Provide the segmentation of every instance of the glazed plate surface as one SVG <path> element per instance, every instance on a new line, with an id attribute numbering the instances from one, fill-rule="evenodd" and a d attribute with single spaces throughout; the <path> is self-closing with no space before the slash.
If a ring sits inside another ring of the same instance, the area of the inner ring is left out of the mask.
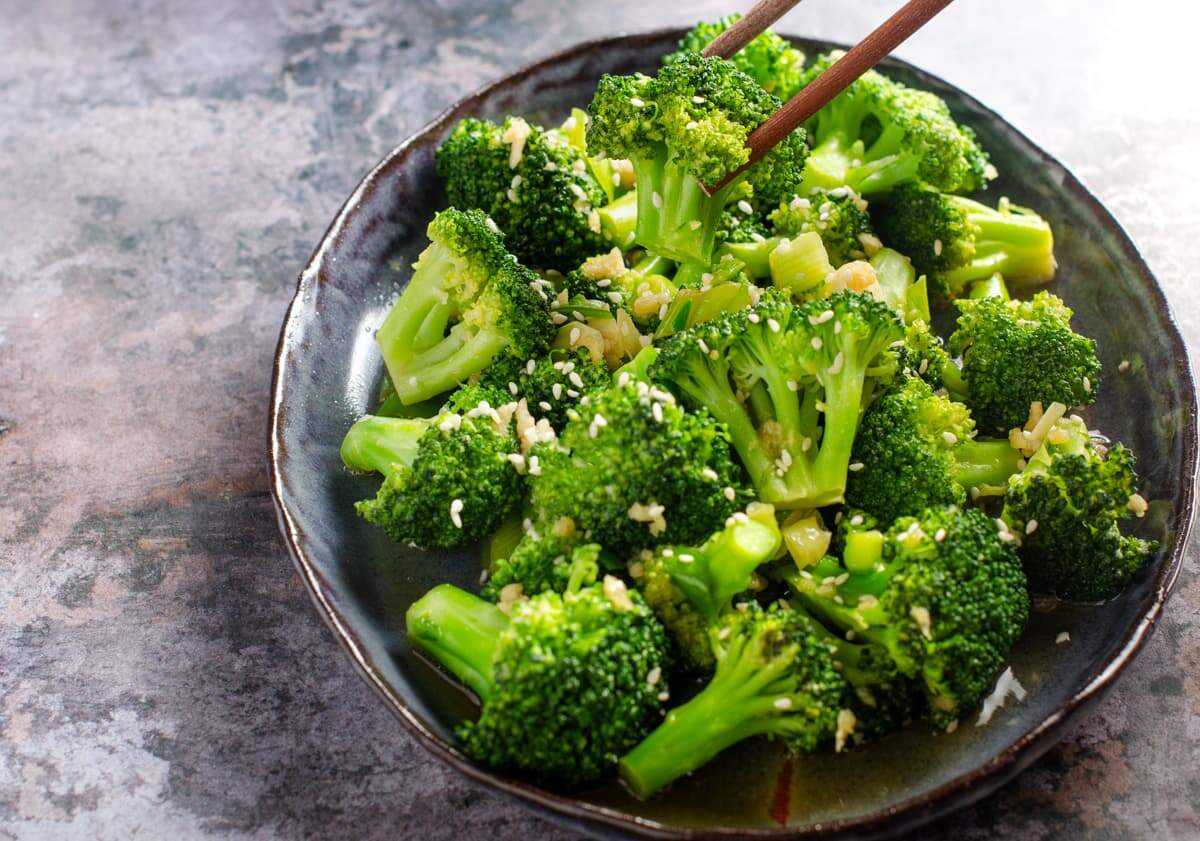
<path id="1" fill-rule="evenodd" d="M 995 114 L 963 92 L 900 61 L 887 62 L 888 73 L 944 96 L 959 119 L 974 127 L 1001 175 L 988 192 L 1036 207 L 1053 226 L 1061 272 L 1053 288 L 1075 310 L 1078 329 L 1097 340 L 1104 371 L 1100 402 L 1087 413 L 1089 423 L 1133 447 L 1150 509 L 1140 532 L 1163 543 L 1156 559 L 1121 597 L 1103 606 L 1037 609 L 1010 662 L 1029 694 L 1024 703 L 1006 705 L 985 728 L 967 719 L 953 734 L 934 736 L 920 726 L 859 751 L 786 760 L 770 743 L 745 743 L 651 802 L 638 802 L 615 784 L 571 797 L 553 794 L 477 767 L 454 747 L 453 727 L 474 712 L 471 700 L 414 653 L 405 638 L 403 616 L 412 601 L 443 580 L 474 589 L 480 573 L 478 552 L 424 552 L 397 546 L 354 514 L 354 502 L 375 493 L 376 480 L 350 475 L 342 468 L 337 449 L 348 426 L 373 407 L 384 369 L 372 335 L 408 277 L 433 212 L 446 204 L 434 172 L 434 149 L 461 117 L 520 114 L 545 124 L 558 124 L 573 106 L 585 106 L 601 73 L 653 72 L 682 32 L 666 31 L 585 43 L 510 75 L 461 101 L 394 150 L 365 178 L 339 213 L 303 272 L 279 339 L 270 418 L 272 489 L 284 538 L 320 612 L 367 680 L 421 743 L 468 776 L 517 797 L 545 814 L 598 834 L 680 837 L 727 834 L 873 837 L 901 832 L 987 794 L 1037 758 L 1111 685 L 1151 632 L 1178 573 L 1192 515 L 1196 455 L 1195 396 L 1186 350 L 1158 284 L 1120 226 L 1070 172 Z M 792 39 L 810 55 L 836 45 Z M 1070 633 L 1070 644 L 1054 644 L 1061 631 Z"/>

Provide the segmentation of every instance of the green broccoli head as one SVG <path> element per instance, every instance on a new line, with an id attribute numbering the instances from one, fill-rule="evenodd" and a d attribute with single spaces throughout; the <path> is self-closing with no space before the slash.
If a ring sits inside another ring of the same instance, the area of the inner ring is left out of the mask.
<path id="1" fill-rule="evenodd" d="M 932 506 L 963 504 L 970 488 L 1002 487 L 1018 469 L 1019 452 L 1006 439 L 980 440 L 974 438 L 974 424 L 965 405 L 934 393 L 928 384 L 919 378 L 910 378 L 872 403 L 865 414 L 854 445 L 854 461 L 864 466 L 849 476 L 846 493 L 847 504 L 864 509 L 888 523 L 902 516 L 913 516 Z"/>
<path id="2" fill-rule="evenodd" d="M 482 210 L 505 232 L 507 246 L 524 264 L 566 271 L 608 246 L 602 233 L 598 209 L 608 202 L 607 190 L 594 179 L 585 155 L 559 132 L 545 130 L 518 117 L 508 117 L 500 124 L 473 118 L 463 119 L 436 152 L 437 169 L 453 207 Z"/>
<path id="3" fill-rule="evenodd" d="M 614 768 L 620 755 L 637 744 L 661 718 L 668 658 L 666 635 L 638 593 L 628 592 L 618 578 L 606 577 L 604 581 L 563 593 L 549 592 L 511 603 L 509 617 L 499 607 L 447 584 L 439 585 L 411 606 L 407 614 L 408 640 L 425 651 L 477 693 L 482 705 L 478 721 L 460 726 L 458 733 L 467 753 L 493 769 L 517 774 L 538 784 L 569 790 L 596 783 Z"/>
<path id="4" fill-rule="evenodd" d="M 976 510 L 964 511 L 952 506 L 927 509 L 918 517 L 899 518 L 876 548 L 877 562 L 860 556 L 842 563 L 831 557 L 797 577 L 796 595 L 805 608 L 832 626 L 886 650 L 901 673 L 919 681 L 927 700 L 927 716 L 939 727 L 948 726 L 986 696 L 999 669 L 1028 620 L 1029 606 L 1025 575 L 1013 546 L 1015 538 L 1003 524 Z"/>
<path id="5" fill-rule="evenodd" d="M 495 561 L 481 590 L 481 596 L 490 601 L 503 601 L 506 597 L 532 596 L 547 591 L 564 592 L 595 580 L 601 571 L 611 570 L 616 566 L 598 544 L 581 544 L 577 536 L 569 533 L 557 534 L 550 532 L 544 535 L 532 530 L 526 532 L 510 555 Z"/>
<path id="6" fill-rule="evenodd" d="M 353 425 L 340 445 L 343 462 L 353 470 L 381 472 L 385 478 L 375 498 L 358 502 L 355 508 L 364 519 L 383 528 L 393 540 L 428 548 L 454 548 L 485 538 L 521 501 L 523 482 L 507 457 L 519 451 L 510 424 L 484 403 L 463 415 L 447 412 L 431 419 L 367 417 Z"/>
<path id="7" fill-rule="evenodd" d="M 866 203 L 849 188 L 841 187 L 826 191 L 818 191 L 807 196 L 795 196 L 785 203 L 781 203 L 769 216 L 775 235 L 791 238 L 810 231 L 816 231 L 823 242 L 830 263 L 835 267 L 865 256 L 863 238 L 873 236 L 873 231 Z"/>
<path id="8" fill-rule="evenodd" d="M 962 376 L 965 388 L 964 399 L 981 429 L 1004 431 L 1024 425 L 1034 401 L 1047 406 L 1058 401 L 1069 407 L 1087 406 L 1094 401 L 1101 371 L 1094 341 L 1072 331 L 1070 324 L 1072 312 L 1058 297 L 1041 291 L 1028 301 L 1004 300 L 992 297 L 955 302 L 960 311 L 957 329 L 949 338 L 950 351 L 963 357 Z"/>
<path id="9" fill-rule="evenodd" d="M 807 163 L 801 195 L 807 195 L 810 188 L 849 187 L 867 198 L 884 193 L 898 186 L 920 180 L 947 192 L 970 192 L 984 188 L 988 162 L 971 129 L 956 122 L 944 101 L 932 93 L 914 90 L 871 69 L 820 110 L 808 123 L 809 134 L 815 144 Z M 805 84 L 810 83 L 841 56 L 835 53 L 822 56 L 806 71 Z"/>
<path id="10" fill-rule="evenodd" d="M 545 353 L 553 333 L 549 307 L 548 283 L 521 265 L 505 250 L 502 238 L 479 210 L 462 211 L 451 208 L 436 215 L 427 228 L 430 242 L 414 266 L 412 277 L 375 336 L 398 398 L 406 405 L 426 400 L 448 391 L 486 368 L 504 350 L 523 357 Z"/>
<path id="11" fill-rule="evenodd" d="M 737 179 L 709 196 L 702 184 L 715 184 L 748 161 L 749 153 L 744 144 L 750 133 L 780 107 L 780 101 L 728 61 L 682 52 L 655 77 L 604 75 L 589 106 L 588 145 L 601 153 L 632 160 L 637 188 L 636 241 L 651 251 L 677 261 L 710 263 L 715 236 L 732 189 L 745 177 L 761 200 L 771 205 L 793 194 L 798 183 L 806 152 L 802 132 L 793 133 Z"/>
<path id="12" fill-rule="evenodd" d="M 945 349 L 945 344 L 941 337 L 934 333 L 926 321 L 918 319 L 906 325 L 903 345 L 895 347 L 899 367 L 906 377 L 915 377 L 923 380 L 935 389 L 944 387 L 956 395 L 958 391 L 950 386 L 959 384 L 960 378 L 957 367 Z"/>
<path id="13" fill-rule="evenodd" d="M 744 608 L 728 613 L 711 635 L 716 663 L 712 679 L 696 697 L 671 711 L 664 722 L 620 761 L 620 777 L 639 797 L 648 797 L 673 781 L 704 765 L 721 751 L 747 738 L 764 735 L 782 740 L 790 752 L 812 751 L 836 737 L 841 723 L 840 711 L 846 685 L 834 662 L 834 648 L 806 614 L 774 606 L 765 611 L 748 602 Z"/>
<path id="14" fill-rule="evenodd" d="M 805 55 L 787 41 L 768 29 L 759 34 L 730 58 L 730 62 L 739 70 L 752 78 L 767 91 L 786 101 L 799 90 L 803 83 Z M 711 22 L 700 22 L 679 41 L 678 50 L 663 57 L 663 64 L 667 65 L 689 54 L 700 53 L 717 37 L 742 18 L 741 14 L 732 14 Z"/>
<path id="15" fill-rule="evenodd" d="M 909 256 L 918 271 L 928 276 L 936 296 L 944 300 L 958 298 L 971 283 L 987 279 L 997 272 L 1010 282 L 1020 284 L 1041 284 L 1052 280 L 1056 271 L 1051 227 L 1035 211 L 1015 205 L 1003 197 L 996 208 L 959 196 L 948 195 L 926 185 L 913 183 L 897 187 L 877 209 L 874 219 L 885 242 Z"/>
<path id="16" fill-rule="evenodd" d="M 1029 460 L 1027 468 L 1009 481 L 1003 518 L 1021 538 L 1020 551 L 1032 588 L 1073 600 L 1095 603 L 1115 597 L 1144 565 L 1156 548 L 1154 543 L 1122 533 L 1120 520 L 1145 510 L 1145 502 L 1137 492 L 1133 454 L 1121 444 L 1107 446 L 1093 439 L 1082 419 L 1075 417 L 1059 421 L 1047 434 L 1046 440 Z"/>
<path id="17" fill-rule="evenodd" d="M 592 361 L 591 355 L 584 349 L 569 350 L 555 349 L 541 356 L 525 358 L 509 354 L 501 356 L 482 376 L 479 386 L 491 389 L 491 393 L 501 399 L 492 405 L 524 399 L 532 415 L 547 419 L 555 430 L 561 430 L 567 419 L 567 412 L 578 404 L 583 395 L 608 386 L 611 381 L 611 374 L 606 365 Z"/>
<path id="18" fill-rule="evenodd" d="M 584 540 L 598 543 L 623 556 L 664 543 L 691 543 L 701 541 L 748 500 L 723 429 L 705 414 L 684 411 L 670 393 L 637 381 L 596 393 L 578 407 L 557 441 L 538 445 L 530 451 L 530 504 L 535 525 L 540 529 L 566 518 Z"/>

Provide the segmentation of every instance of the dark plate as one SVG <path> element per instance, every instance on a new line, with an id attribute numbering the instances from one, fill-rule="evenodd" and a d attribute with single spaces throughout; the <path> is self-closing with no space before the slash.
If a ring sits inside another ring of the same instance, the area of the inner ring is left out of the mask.
<path id="1" fill-rule="evenodd" d="M 556 795 L 476 766 L 453 746 L 452 727 L 474 711 L 468 698 L 412 653 L 401 620 L 409 603 L 445 579 L 470 588 L 480 572 L 476 552 L 425 553 L 396 546 L 355 516 L 352 503 L 374 492 L 376 482 L 344 472 L 337 451 L 345 430 L 372 405 L 383 371 L 372 336 L 422 247 L 431 210 L 445 204 L 434 175 L 434 149 L 459 118 L 517 113 L 557 124 L 573 105 L 586 104 L 601 72 L 651 71 L 681 33 L 666 31 L 582 44 L 502 79 L 458 103 L 393 151 L 365 178 L 338 214 L 303 272 L 282 329 L 276 360 L 270 422 L 272 489 L 284 538 L 319 610 L 368 682 L 423 745 L 468 776 L 518 798 L 542 812 L 598 833 L 675 837 L 737 834 L 872 837 L 901 832 L 986 795 L 1036 759 L 1109 688 L 1150 635 L 1179 571 L 1192 516 L 1196 449 L 1195 394 L 1187 353 L 1163 294 L 1137 250 L 1116 221 L 1068 170 L 993 112 L 949 84 L 899 61 L 886 65 L 900 79 L 937 92 L 979 135 L 1002 175 L 990 191 L 1038 208 L 1054 227 L 1061 270 L 1055 289 L 1075 310 L 1078 326 L 1098 341 L 1105 374 L 1100 405 L 1089 412 L 1089 421 L 1134 447 L 1151 509 L 1142 530 L 1163 543 L 1160 555 L 1121 597 L 1104 606 L 1037 611 L 1010 662 L 1030 697 L 999 712 L 986 728 L 967 721 L 953 734 L 933 737 L 922 727 L 846 755 L 822 754 L 788 763 L 769 743 L 744 744 L 650 803 L 639 803 L 614 785 L 574 797 Z M 827 49 L 834 45 L 794 39 L 806 51 Z M 1055 636 L 1066 629 L 1071 644 L 1055 645 Z M 1122 359 L 1133 363 L 1128 373 L 1117 373 Z"/>

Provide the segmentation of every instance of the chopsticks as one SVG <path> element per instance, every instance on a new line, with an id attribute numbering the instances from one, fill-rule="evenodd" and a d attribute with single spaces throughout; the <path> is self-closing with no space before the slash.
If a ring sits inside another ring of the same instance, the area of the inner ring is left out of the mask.
<path id="1" fill-rule="evenodd" d="M 910 0 L 904 6 L 868 35 L 824 72 L 789 100 L 781 109 L 755 129 L 746 140 L 750 155 L 746 164 L 729 173 L 715 185 L 704 187 L 711 194 L 722 188 L 818 111 L 864 73 L 893 51 L 899 45 L 953 1 L 951 0 Z M 772 12 L 764 11 L 762 19 L 768 14 L 775 13 L 774 21 L 794 4 L 783 0 L 764 0 L 722 36 L 729 34 L 765 6 L 772 6 Z M 743 31 L 736 37 L 742 46 L 758 33 L 748 35 Z M 709 44 L 709 50 L 718 45 L 720 37 Z M 773 9 L 785 6 L 776 14 Z"/>
<path id="2" fill-rule="evenodd" d="M 760 0 L 740 19 L 711 42 L 702 52 L 704 56 L 728 59 L 775 22 L 784 14 L 800 2 L 800 0 Z"/>

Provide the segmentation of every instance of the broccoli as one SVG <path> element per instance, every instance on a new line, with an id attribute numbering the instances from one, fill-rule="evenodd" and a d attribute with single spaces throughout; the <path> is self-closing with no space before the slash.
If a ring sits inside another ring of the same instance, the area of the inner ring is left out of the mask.
<path id="1" fill-rule="evenodd" d="M 886 533 L 860 531 L 848 536 L 843 562 L 830 557 L 795 578 L 796 596 L 807 610 L 829 625 L 886 650 L 902 674 L 919 680 L 927 700 L 927 716 L 939 727 L 949 726 L 988 693 L 996 674 L 1027 621 L 1030 607 L 1025 575 L 1012 544 L 1015 539 L 1002 524 L 980 512 L 951 506 L 929 508 L 918 517 L 898 518 Z"/>
<path id="2" fill-rule="evenodd" d="M 416 403 L 447 391 L 486 368 L 499 353 L 506 350 L 523 357 L 544 353 L 554 330 L 549 317 L 548 295 L 540 287 L 547 284 L 505 252 L 502 238 L 491 230 L 482 212 L 449 209 L 437 214 L 428 227 L 430 243 L 415 263 L 412 277 L 376 334 L 390 378 L 402 403 Z"/>
<path id="3" fill-rule="evenodd" d="M 453 548 L 487 537 L 520 502 L 523 481 L 507 458 L 520 450 L 508 424 L 498 425 L 491 415 L 495 410 L 482 411 L 482 406 L 464 415 L 447 412 L 432 419 L 365 417 L 352 426 L 341 443 L 341 459 L 352 470 L 380 472 L 385 478 L 375 498 L 358 502 L 355 510 L 368 521 L 383 528 L 393 540 L 422 547 Z"/>
<path id="4" fill-rule="evenodd" d="M 1093 341 L 1074 332 L 1070 326 L 1071 310 L 1056 296 L 1040 291 L 1029 301 L 1004 300 L 992 297 L 955 302 L 960 311 L 956 330 L 948 340 L 949 350 L 963 358 L 961 374 L 966 393 L 954 395 L 967 404 L 980 429 L 1004 431 L 1023 425 L 1029 414 L 1031 404 L 1060 402 L 1071 408 L 1093 403 L 1102 371 Z"/>
<path id="5" fill-rule="evenodd" d="M 580 300 L 605 308 L 615 317 L 618 309 L 624 309 L 639 325 L 656 324 L 662 307 L 670 304 L 677 292 L 677 285 L 663 273 L 672 270 L 672 262 L 656 255 L 647 255 L 628 268 L 619 250 L 615 248 L 607 254 L 591 258 L 578 269 L 565 276 L 564 285 L 569 298 L 566 306 L 558 306 L 559 310 L 583 311 L 577 306 Z"/>
<path id="6" fill-rule="evenodd" d="M 965 405 L 935 394 L 927 383 L 919 378 L 910 378 L 872 403 L 863 418 L 854 445 L 853 460 L 864 467 L 848 476 L 846 502 L 889 522 L 903 516 L 914 516 L 927 507 L 965 503 L 969 488 L 975 497 L 982 488 L 1001 488 L 1018 469 L 1020 454 L 1006 439 L 984 440 L 974 438 L 974 424 Z"/>
<path id="7" fill-rule="evenodd" d="M 767 91 L 786 101 L 799 90 L 803 83 L 805 55 L 768 28 L 754 38 L 729 59 L 736 68 L 752 78 Z M 710 23 L 700 22 L 680 40 L 677 51 L 666 55 L 661 62 L 665 65 L 693 53 L 701 53 L 713 40 L 742 18 L 741 14 L 730 14 Z"/>
<path id="8" fill-rule="evenodd" d="M 662 724 L 619 761 L 620 778 L 638 797 L 648 797 L 670 783 L 706 764 L 721 751 L 747 738 L 763 735 L 780 738 L 790 752 L 812 751 L 835 736 L 839 728 L 839 708 L 846 686 L 834 663 L 834 649 L 806 614 L 774 606 L 765 611 L 748 602 L 745 609 L 728 612 L 711 636 L 716 663 L 713 677 L 701 692 L 685 704 L 670 711 Z"/>
<path id="9" fill-rule="evenodd" d="M 985 280 L 998 273 L 1011 282 L 1042 284 L 1053 279 L 1056 269 L 1051 228 L 1035 211 L 1012 204 L 1003 197 L 996 209 L 966 197 L 948 195 L 926 185 L 907 184 L 896 188 L 878 208 L 873 217 L 884 241 L 910 257 L 918 271 L 928 276 L 937 297 L 944 300 L 960 297 L 971 283 Z"/>
<path id="10" fill-rule="evenodd" d="M 1133 454 L 1121 444 L 1109 446 L 1093 440 L 1084 422 L 1078 416 L 1056 422 L 1022 472 L 1009 481 L 1002 517 L 1021 538 L 1020 551 L 1032 588 L 1068 599 L 1089 602 L 1103 601 L 1118 595 L 1157 547 L 1154 543 L 1121 533 L 1120 520 L 1134 513 L 1145 514 L 1145 501 L 1136 491 Z"/>
<path id="11" fill-rule="evenodd" d="M 867 71 L 808 121 L 808 133 L 814 144 L 806 165 L 800 196 L 807 195 L 812 188 L 848 187 L 868 198 L 920 179 L 946 192 L 970 192 L 984 188 L 988 163 L 986 154 L 978 145 L 972 130 L 955 122 L 945 102 L 933 93 L 912 89 L 873 70 Z M 806 72 L 805 84 L 810 83 L 841 56 L 835 53 L 822 56 Z"/>
<path id="12" fill-rule="evenodd" d="M 854 439 L 864 405 L 879 382 L 890 378 L 896 365 L 886 350 L 904 335 L 899 320 L 886 305 L 867 296 L 845 291 L 826 298 L 793 305 L 778 293 L 767 293 L 756 307 L 722 315 L 671 337 L 664 343 L 652 370 L 653 376 L 676 389 L 688 402 L 706 409 L 724 425 L 762 501 L 784 508 L 817 507 L 842 500 Z"/>
<path id="13" fill-rule="evenodd" d="M 667 628 L 686 667 L 691 671 L 710 672 L 715 664 L 708 632 L 730 607 L 734 596 L 748 589 L 755 569 L 773 558 L 781 546 L 781 535 L 770 507 L 767 513 L 754 519 L 737 513 L 723 530 L 715 533 L 699 547 L 683 546 L 660 547 L 641 562 L 641 575 L 634 576 L 647 602 Z"/>
<path id="14" fill-rule="evenodd" d="M 848 188 L 838 188 L 828 191 L 821 191 L 805 197 L 796 196 L 786 203 L 782 203 L 768 216 L 776 235 L 790 238 L 809 231 L 816 231 L 824 244 L 829 261 L 835 267 L 856 259 L 863 259 L 865 255 L 863 238 L 873 237 L 872 221 L 866 211 L 866 203 Z"/>
<path id="15" fill-rule="evenodd" d="M 933 332 L 925 320 L 917 319 L 906 325 L 904 343 L 896 348 L 898 364 L 908 377 L 918 377 L 935 389 L 944 388 L 955 393 L 962 393 L 965 389 L 959 370 L 947 352 L 943 340 Z"/>
<path id="16" fill-rule="evenodd" d="M 692 543 L 702 541 L 748 500 L 723 429 L 704 413 L 685 412 L 670 393 L 641 382 L 629 382 L 594 394 L 576 410 L 557 441 L 535 445 L 529 452 L 530 506 L 535 527 L 544 532 L 565 519 L 585 541 L 597 542 L 622 557 L 664 543 Z"/>
<path id="17" fill-rule="evenodd" d="M 413 604 L 407 612 L 408 639 L 433 657 L 479 696 L 482 708 L 478 721 L 462 725 L 457 732 L 467 753 L 492 768 L 516 773 L 536 783 L 571 790 L 596 782 L 660 720 L 662 700 L 666 697 L 667 642 L 663 630 L 637 592 L 628 592 L 618 578 L 610 578 L 560 594 L 549 592 L 510 604 L 511 618 L 500 607 L 448 584 L 439 585 Z"/>
<path id="18" fill-rule="evenodd" d="M 682 262 L 709 263 L 721 217 L 733 189 L 744 178 L 753 186 L 755 195 L 772 205 L 795 192 L 806 153 L 802 132 L 793 133 L 726 186 L 709 196 L 702 184 L 714 184 L 749 160 L 745 142 L 750 133 L 780 107 L 780 101 L 727 61 L 682 52 L 655 77 L 604 75 L 589 106 L 588 145 L 609 156 L 631 159 L 635 172 L 637 200 L 636 241 L 654 253 Z"/>
<path id="19" fill-rule="evenodd" d="M 520 595 L 530 596 L 549 591 L 564 592 L 582 577 L 602 571 L 616 571 L 619 567 L 598 543 L 581 543 L 576 535 L 526 533 L 508 557 L 496 560 L 481 591 L 481 596 L 491 601 L 503 601 L 506 592 L 511 593 L 515 584 Z"/>
<path id="20" fill-rule="evenodd" d="M 607 239 L 602 235 L 598 208 L 608 203 L 608 195 L 589 170 L 587 158 L 558 131 L 546 131 L 518 117 L 507 117 L 502 124 L 471 118 L 462 120 L 436 152 L 436 165 L 452 207 L 483 210 L 504 231 L 508 247 L 524 264 L 567 271 L 589 256 L 607 249 Z"/>
<path id="21" fill-rule="evenodd" d="M 526 358 L 506 354 L 500 357 L 482 376 L 479 385 L 492 388 L 500 399 L 491 405 L 500 405 L 510 401 L 524 399 L 530 412 L 536 417 L 547 419 L 555 430 L 561 430 L 567 419 L 567 411 L 577 404 L 584 394 L 608 386 L 612 376 L 606 364 L 593 362 L 588 352 L 582 349 L 572 351 L 556 349 L 542 356 Z"/>

